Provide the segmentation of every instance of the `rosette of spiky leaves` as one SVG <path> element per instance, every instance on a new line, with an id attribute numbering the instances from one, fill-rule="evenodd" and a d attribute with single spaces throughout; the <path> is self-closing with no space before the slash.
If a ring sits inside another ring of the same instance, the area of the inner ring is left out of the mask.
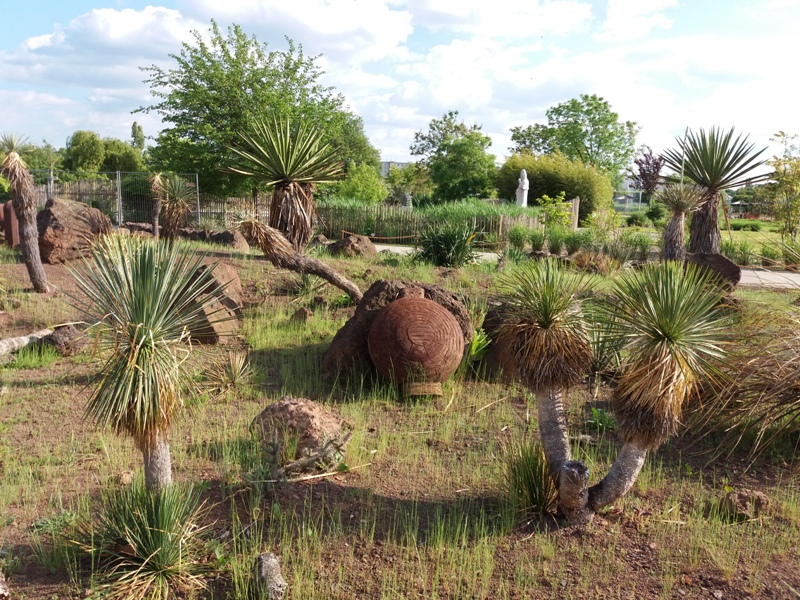
<path id="1" fill-rule="evenodd" d="M 110 426 L 115 432 L 131 434 L 142 450 L 155 442 L 157 434 L 168 430 L 174 414 L 182 405 L 181 390 L 192 375 L 183 364 L 190 348 L 187 344 L 193 334 L 204 332 L 214 318 L 221 318 L 225 313 L 206 313 L 204 305 L 221 299 L 224 289 L 213 279 L 212 268 L 203 267 L 203 256 L 181 243 L 162 244 L 136 236 L 109 235 L 97 242 L 90 257 L 71 269 L 79 288 L 86 297 L 74 297 L 74 305 L 83 312 L 88 323 L 97 328 L 100 342 L 109 352 L 98 384 L 87 403 L 86 414 L 102 426 Z"/>
<path id="2" fill-rule="evenodd" d="M 508 275 L 504 276 L 499 283 L 507 309 L 498 334 L 501 343 L 506 344 L 514 358 L 517 374 L 525 384 L 535 391 L 551 388 L 566 388 L 580 381 L 590 366 L 592 355 L 590 343 L 581 308 L 581 298 L 591 287 L 589 280 L 581 273 L 564 269 L 555 258 L 525 263 Z"/>
<path id="3" fill-rule="evenodd" d="M 619 433 L 623 441 L 635 441 L 654 449 L 678 431 L 683 405 L 703 377 L 713 379 L 718 373 L 716 365 L 725 357 L 724 345 L 728 324 L 719 307 L 723 293 L 718 286 L 710 285 L 708 273 L 691 264 L 669 261 L 664 263 L 647 266 L 639 272 L 624 275 L 614 282 L 613 291 L 616 301 L 607 305 L 615 332 L 624 342 L 625 351 L 621 377 L 612 399 Z"/>
<path id="4" fill-rule="evenodd" d="M 314 214 L 313 193 L 316 184 L 333 182 L 343 175 L 343 167 L 336 157 L 336 150 L 322 141 L 324 131 L 302 120 L 294 126 L 288 118 L 279 118 L 266 123 L 262 121 L 255 122 L 251 132 L 239 132 L 237 143 L 229 148 L 236 156 L 236 163 L 228 167 L 229 171 L 257 179 L 274 188 L 269 215 L 269 225 L 282 232 L 298 252 L 306 245 L 313 232 L 312 218 Z"/>
<path id="5" fill-rule="evenodd" d="M 685 256 L 684 227 L 685 215 L 695 210 L 704 202 L 703 193 L 703 188 L 694 184 L 686 183 L 669 183 L 656 193 L 655 199 L 664 204 L 673 216 L 663 232 L 664 248 L 663 259 L 668 260 L 683 260 Z"/>
<path id="6" fill-rule="evenodd" d="M 96 521 L 82 526 L 79 531 L 78 547 L 91 556 L 105 598 L 124 600 L 168 600 L 205 587 L 204 575 L 210 567 L 201 563 L 204 548 L 201 535 L 205 528 L 198 525 L 204 511 L 197 488 L 176 484 L 157 491 L 147 490 L 141 478 L 135 478 L 131 486 L 104 492 L 97 508 Z"/>
<path id="7" fill-rule="evenodd" d="M 191 209 L 191 204 L 196 198 L 196 189 L 185 180 L 176 174 L 156 174 L 151 180 L 151 184 L 160 202 L 160 213 L 163 217 L 164 238 L 174 240 L 180 227 L 186 225 L 186 217 Z"/>

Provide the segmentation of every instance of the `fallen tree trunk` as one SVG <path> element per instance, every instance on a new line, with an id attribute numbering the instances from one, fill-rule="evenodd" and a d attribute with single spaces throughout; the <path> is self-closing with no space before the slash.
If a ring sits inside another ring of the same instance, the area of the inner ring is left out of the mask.
<path id="1" fill-rule="evenodd" d="M 0 355 L 2 355 L 14 352 L 32 343 L 40 341 L 43 338 L 53 333 L 53 331 L 49 329 L 44 329 L 28 335 L 4 339 L 5 340 L 0 340 Z"/>
<path id="2" fill-rule="evenodd" d="M 363 295 L 358 286 L 321 261 L 304 254 L 297 252 L 281 232 L 254 220 L 246 220 L 238 227 L 249 243 L 257 245 L 265 255 L 276 267 L 285 268 L 303 274 L 316 275 L 342 290 L 357 304 L 361 301 Z"/>

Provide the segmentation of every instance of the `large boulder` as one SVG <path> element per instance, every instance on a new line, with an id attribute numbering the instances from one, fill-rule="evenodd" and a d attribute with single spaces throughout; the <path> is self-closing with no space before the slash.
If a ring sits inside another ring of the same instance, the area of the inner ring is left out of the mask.
<path id="1" fill-rule="evenodd" d="M 329 245 L 328 250 L 332 256 L 342 256 L 350 258 L 360 257 L 369 258 L 375 258 L 377 255 L 377 250 L 374 244 L 367 236 L 352 234 L 345 237 Z"/>
<path id="2" fill-rule="evenodd" d="M 465 348 L 471 343 L 474 332 L 469 313 L 457 296 L 439 286 L 400 280 L 379 280 L 374 283 L 364 295 L 354 314 L 337 333 L 323 358 L 322 368 L 325 375 L 332 378 L 342 374 L 346 376 L 355 373 L 365 373 L 372 372 L 374 368 L 368 349 L 368 338 L 370 329 L 375 318 L 382 308 L 398 298 L 401 289 L 408 287 L 423 288 L 424 297 L 437 303 L 447 310 L 455 317 L 464 336 Z"/>
<path id="3" fill-rule="evenodd" d="M 201 343 L 214 344 L 225 344 L 231 341 L 240 328 L 240 320 L 243 303 L 243 291 L 241 281 L 235 268 L 225 263 L 217 263 L 212 272 L 214 283 L 195 299 L 195 302 L 203 304 L 204 322 L 199 328 L 192 332 L 192 339 Z M 225 286 L 223 294 L 221 298 L 209 301 L 209 295 L 221 286 Z M 210 260 L 205 264 L 198 269 L 195 277 L 210 267 Z"/>
<path id="4" fill-rule="evenodd" d="M 95 238 L 110 233 L 112 229 L 112 224 L 109 218 L 97 209 L 82 203 L 52 197 L 37 216 L 40 255 L 43 262 L 53 264 L 67 261 L 87 255 L 90 245 Z"/>
<path id="5" fill-rule="evenodd" d="M 42 339 L 42 342 L 53 346 L 60 356 L 72 356 L 81 352 L 88 342 L 87 336 L 71 324 L 55 327 L 53 332 Z"/>
<path id="6" fill-rule="evenodd" d="M 261 440 L 262 444 L 271 444 L 276 433 L 283 448 L 288 446 L 297 447 L 293 455 L 283 457 L 290 461 L 296 460 L 306 456 L 312 456 L 322 452 L 327 442 L 345 439 L 345 424 L 341 418 L 322 406 L 309 399 L 284 396 L 278 401 L 266 407 L 252 422 L 251 431 Z"/>
<path id="7" fill-rule="evenodd" d="M 250 247 L 242 234 L 237 230 L 229 231 L 214 231 L 210 232 L 209 239 L 210 242 L 232 248 L 234 250 L 245 253 L 249 253 Z"/>
<path id="8" fill-rule="evenodd" d="M 739 283 L 741 279 L 741 268 L 722 254 L 708 253 L 693 253 L 687 255 L 687 261 L 696 265 L 703 270 L 711 273 L 711 276 L 717 284 L 723 287 L 729 292 L 733 291 Z"/>

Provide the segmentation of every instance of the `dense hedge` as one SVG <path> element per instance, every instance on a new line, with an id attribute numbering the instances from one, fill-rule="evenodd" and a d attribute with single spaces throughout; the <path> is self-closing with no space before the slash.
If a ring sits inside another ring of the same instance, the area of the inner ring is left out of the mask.
<path id="1" fill-rule="evenodd" d="M 553 197 L 564 191 L 568 200 L 577 196 L 581 198 L 580 211 L 580 221 L 584 220 L 590 213 L 600 207 L 613 208 L 613 187 L 609 178 L 595 168 L 571 161 L 562 154 L 535 156 L 528 154 L 517 154 L 508 158 L 498 172 L 496 182 L 499 197 L 503 199 L 514 200 L 520 171 L 525 168 L 530 186 L 528 197 L 529 205 L 544 194 Z"/>

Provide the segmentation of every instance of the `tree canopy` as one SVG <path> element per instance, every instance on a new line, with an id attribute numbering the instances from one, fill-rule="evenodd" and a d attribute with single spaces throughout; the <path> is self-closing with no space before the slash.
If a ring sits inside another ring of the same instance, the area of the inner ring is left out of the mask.
<path id="1" fill-rule="evenodd" d="M 96 172 L 100 170 L 105 156 L 105 150 L 103 141 L 98 134 L 92 131 L 83 130 L 79 130 L 74 132 L 67 142 L 65 153 L 64 167 L 69 170 L 76 171 Z"/>
<path id="2" fill-rule="evenodd" d="M 577 98 L 552 106 L 546 112 L 547 124 L 511 127 L 511 138 L 514 144 L 510 149 L 514 154 L 527 151 L 536 154 L 551 154 L 558 150 L 571 160 L 594 166 L 608 175 L 615 184 L 621 182 L 621 174 L 625 171 L 634 155 L 636 138 L 639 128 L 634 121 L 621 122 L 617 113 L 612 111 L 608 102 L 597 95 L 582 94 Z"/>
<path id="3" fill-rule="evenodd" d="M 468 127 L 463 121 L 458 121 L 459 111 L 451 109 L 440 118 L 431 119 L 427 132 L 421 131 L 415 132 L 413 142 L 410 147 L 411 155 L 422 157 L 421 162 L 428 162 L 432 156 L 442 153 L 446 145 L 473 132 L 480 132 L 482 127 L 476 123 Z"/>
<path id="4" fill-rule="evenodd" d="M 212 19 L 208 42 L 198 30 L 193 32 L 193 44 L 184 43 L 179 54 L 170 54 L 176 64 L 168 70 L 154 65 L 142 69 L 150 76 L 144 82 L 150 85 L 155 104 L 139 108 L 136 112 L 156 112 L 168 126 L 160 133 L 151 152 L 151 159 L 156 169 L 199 173 L 203 191 L 232 195 L 252 187 L 246 178 L 235 173 L 218 171 L 219 166 L 228 162 L 231 146 L 237 142 L 237 133 L 250 131 L 254 122 L 284 117 L 298 123 L 302 119 L 325 126 L 324 140 L 339 151 L 338 158 L 344 162 L 377 164 L 379 155 L 366 138 L 361 120 L 346 109 L 342 95 L 320 83 L 321 71 L 314 57 L 306 57 L 301 46 L 287 38 L 287 50 L 269 50 L 267 44 L 246 35 L 238 24 L 230 26 L 225 36 Z"/>
<path id="5" fill-rule="evenodd" d="M 435 186 L 433 198 L 440 201 L 456 201 L 472 197 L 483 198 L 491 196 L 494 191 L 493 179 L 496 168 L 494 163 L 495 157 L 487 152 L 491 144 L 490 138 L 481 134 L 478 129 L 470 129 L 465 135 L 442 142 L 436 153 L 428 160 L 431 179 Z"/>

